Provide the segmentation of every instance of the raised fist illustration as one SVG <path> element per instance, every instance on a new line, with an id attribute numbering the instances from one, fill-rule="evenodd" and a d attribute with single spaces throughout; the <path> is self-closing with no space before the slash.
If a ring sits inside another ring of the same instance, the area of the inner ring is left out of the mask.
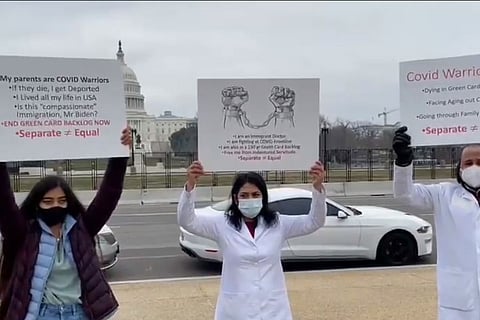
<path id="1" fill-rule="evenodd" d="M 291 112 L 295 103 L 295 93 L 293 89 L 287 88 L 282 87 L 274 86 L 269 97 L 269 101 L 273 104 L 277 112 Z"/>
<path id="2" fill-rule="evenodd" d="M 294 120 L 294 114 L 293 107 L 295 104 L 295 93 L 293 89 L 287 88 L 282 87 L 274 86 L 269 97 L 269 101 L 274 105 L 275 109 L 275 127 L 277 126 L 277 122 L 280 121 L 280 123 L 287 123 L 291 127 L 295 127 Z"/>
<path id="3" fill-rule="evenodd" d="M 224 109 L 234 110 L 238 110 L 249 100 L 248 92 L 242 87 L 231 86 L 233 87 L 227 87 L 222 90 L 222 104 L 224 105 Z"/>
<path id="4" fill-rule="evenodd" d="M 223 89 L 221 99 L 224 106 L 223 111 L 223 123 L 224 129 L 227 125 L 227 121 L 228 122 L 232 121 L 237 124 L 241 127 L 244 128 L 242 117 L 242 113 L 241 106 L 247 102 L 249 98 L 248 93 L 243 87 L 232 86 Z"/>

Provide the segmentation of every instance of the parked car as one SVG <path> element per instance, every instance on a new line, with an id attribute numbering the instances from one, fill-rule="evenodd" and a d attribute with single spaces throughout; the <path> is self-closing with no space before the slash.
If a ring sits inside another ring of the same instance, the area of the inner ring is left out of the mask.
<path id="1" fill-rule="evenodd" d="M 105 224 L 97 235 L 95 239 L 96 243 L 96 251 L 101 265 L 101 269 L 105 271 L 111 268 L 116 265 L 118 261 L 118 257 L 120 250 L 119 243 L 110 227 Z"/>
<path id="2" fill-rule="evenodd" d="M 105 271 L 113 267 L 118 261 L 118 256 L 120 251 L 119 247 L 119 243 L 110 227 L 105 224 L 95 238 L 97 256 L 98 256 L 101 265 L 101 269 Z M 0 251 L 2 244 L 0 241 Z"/>
<path id="3" fill-rule="evenodd" d="M 290 239 L 286 241 L 282 250 L 282 261 L 324 260 L 377 260 L 384 264 L 391 265 L 401 265 L 411 263 L 420 257 L 430 255 L 432 251 L 432 227 L 430 223 L 420 218 L 405 212 L 374 206 L 344 206 L 332 200 L 327 198 L 327 214 L 325 226 L 310 235 Z M 311 191 L 295 188 L 274 188 L 269 190 L 269 206 L 281 214 L 296 215 L 308 214 L 310 208 L 312 195 Z M 200 260 L 222 262 L 222 255 L 214 241 L 194 235 L 180 227 L 179 243 L 183 251 L 190 256 Z M 194 209 L 198 215 L 223 215 L 230 204 L 230 200 L 225 200 L 206 207 Z"/>

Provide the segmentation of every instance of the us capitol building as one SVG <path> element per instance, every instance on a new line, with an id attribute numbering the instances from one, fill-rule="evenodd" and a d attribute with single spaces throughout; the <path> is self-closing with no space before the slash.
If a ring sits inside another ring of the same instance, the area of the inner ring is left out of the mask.
<path id="1" fill-rule="evenodd" d="M 141 91 L 141 86 L 134 71 L 125 63 L 125 55 L 122 49 L 121 40 L 118 45 L 117 59 L 121 64 L 123 75 L 125 96 L 125 100 L 127 115 L 127 122 L 140 136 L 141 143 L 135 145 L 136 149 L 142 150 L 147 156 L 153 153 L 166 152 L 170 152 L 169 141 L 170 135 L 182 128 L 196 125 L 198 119 L 174 116 L 171 111 L 165 111 L 163 115 L 157 116 L 147 114 L 145 110 L 145 99 Z"/>

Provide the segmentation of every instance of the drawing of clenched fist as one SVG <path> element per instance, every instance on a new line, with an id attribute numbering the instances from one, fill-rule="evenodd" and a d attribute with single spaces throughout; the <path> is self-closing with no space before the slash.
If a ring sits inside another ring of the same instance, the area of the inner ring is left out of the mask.
<path id="1" fill-rule="evenodd" d="M 247 102 L 249 98 L 248 92 L 242 87 L 231 86 L 233 87 L 227 87 L 222 90 L 222 95 L 221 99 L 224 106 L 223 124 L 225 129 L 227 121 L 232 121 L 237 124 L 241 127 L 244 128 L 242 117 L 242 113 L 241 106 Z"/>
<path id="2" fill-rule="evenodd" d="M 243 87 L 238 87 L 232 86 L 234 87 L 228 87 L 222 90 L 222 102 L 225 108 L 230 109 L 233 107 L 233 109 L 237 109 L 237 110 L 241 108 L 241 106 L 247 102 L 249 98 L 248 93 Z"/>
<path id="3" fill-rule="evenodd" d="M 282 112 L 291 111 L 295 103 L 295 93 L 293 89 L 287 88 L 282 87 L 274 86 L 269 97 L 269 101 L 275 106 L 277 112 Z"/>
<path id="4" fill-rule="evenodd" d="M 274 86 L 269 97 L 269 101 L 274 105 L 275 109 L 275 127 L 277 124 L 277 119 L 283 122 L 287 122 L 294 128 L 294 114 L 293 107 L 295 104 L 295 93 L 293 89 L 287 88 L 282 87 Z"/>

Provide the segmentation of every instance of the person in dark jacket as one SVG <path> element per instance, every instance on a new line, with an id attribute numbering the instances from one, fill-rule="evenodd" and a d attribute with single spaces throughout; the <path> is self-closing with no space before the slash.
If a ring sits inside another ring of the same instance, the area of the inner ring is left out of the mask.
<path id="1" fill-rule="evenodd" d="M 102 183 L 95 197 L 86 210 L 63 178 L 56 176 L 48 176 L 39 181 L 32 189 L 20 207 L 17 206 L 11 186 L 6 164 L 0 162 L 0 229 L 3 239 L 0 275 L 0 320 L 102 320 L 111 317 L 118 308 L 118 303 L 100 268 L 100 263 L 96 254 L 94 238 L 110 217 L 117 205 L 122 193 L 128 158 L 110 158 Z M 130 146 L 132 142 L 130 127 L 122 131 L 121 144 Z"/>

